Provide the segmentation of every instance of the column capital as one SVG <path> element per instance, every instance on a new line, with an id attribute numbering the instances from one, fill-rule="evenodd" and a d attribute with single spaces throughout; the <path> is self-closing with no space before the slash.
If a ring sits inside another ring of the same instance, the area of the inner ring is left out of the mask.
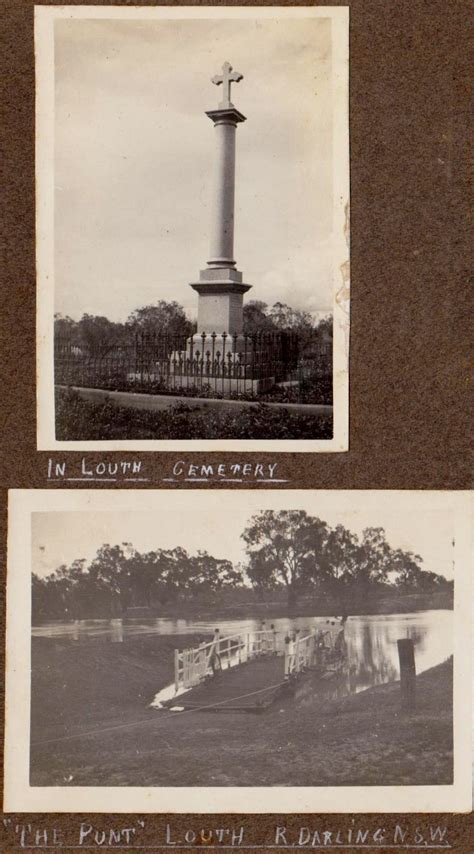
<path id="1" fill-rule="evenodd" d="M 234 107 L 226 108 L 206 111 L 206 115 L 216 124 L 231 124 L 235 126 L 238 123 L 246 121 L 246 117 L 238 110 Z"/>

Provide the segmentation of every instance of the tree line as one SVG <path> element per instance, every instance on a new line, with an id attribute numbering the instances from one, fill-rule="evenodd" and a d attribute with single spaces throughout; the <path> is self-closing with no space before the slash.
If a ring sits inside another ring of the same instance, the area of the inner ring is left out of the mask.
<path id="1" fill-rule="evenodd" d="M 175 301 L 169 302 L 160 299 L 157 303 L 139 308 L 132 312 L 124 323 L 112 321 L 104 316 L 85 314 L 77 321 L 68 316 L 56 314 L 54 328 L 56 341 L 66 337 L 73 344 L 88 351 L 91 355 L 98 356 L 107 352 L 114 346 L 128 344 L 136 334 L 158 334 L 172 336 L 189 337 L 196 332 L 196 322 L 188 318 L 183 307 Z M 270 307 L 262 301 L 250 300 L 244 305 L 244 332 L 251 334 L 258 332 L 277 332 L 288 331 L 297 332 L 303 342 L 310 337 L 318 336 L 327 340 L 332 340 L 332 317 L 328 316 L 316 322 L 309 312 L 297 310 L 279 302 Z"/>
<path id="2" fill-rule="evenodd" d="M 32 601 L 33 621 L 121 616 L 138 608 L 175 611 L 190 603 L 210 605 L 214 602 L 244 601 L 249 594 L 261 599 L 285 591 L 289 611 L 294 611 L 302 598 L 330 597 L 339 613 L 349 615 L 356 601 L 363 602 L 373 595 L 393 591 L 400 593 L 432 593 L 452 590 L 453 583 L 433 572 L 423 569 L 421 556 L 389 546 L 383 527 L 368 527 L 359 537 L 341 524 L 331 527 L 326 522 L 303 511 L 276 511 L 266 510 L 252 517 L 242 534 L 247 559 L 239 566 L 228 560 L 216 558 L 202 550 L 191 556 L 184 548 L 158 549 L 141 554 L 131 543 L 101 545 L 91 562 L 80 558 L 68 565 L 62 565 L 44 579 L 32 574 Z"/>

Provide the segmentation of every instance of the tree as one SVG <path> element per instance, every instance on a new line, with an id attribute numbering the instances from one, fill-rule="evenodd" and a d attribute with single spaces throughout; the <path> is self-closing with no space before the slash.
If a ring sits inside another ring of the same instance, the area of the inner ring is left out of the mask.
<path id="1" fill-rule="evenodd" d="M 324 580 L 324 587 L 339 601 L 340 611 L 347 612 L 349 602 L 349 591 L 350 583 L 356 573 L 360 554 L 358 554 L 358 541 L 356 536 L 340 523 L 333 528 L 329 530 L 324 544 L 324 548 L 321 558 L 321 575 Z"/>
<path id="2" fill-rule="evenodd" d="M 56 314 L 54 321 L 54 331 L 55 339 L 58 343 L 71 345 L 75 354 L 82 354 L 94 358 L 103 358 L 115 345 L 125 343 L 125 328 L 123 324 L 114 322 L 103 316 L 84 314 L 80 320 L 76 321 L 71 318 Z"/>
<path id="3" fill-rule="evenodd" d="M 133 343 L 133 336 L 137 333 L 189 336 L 194 333 L 196 325 L 187 319 L 184 308 L 177 303 L 160 300 L 157 304 L 145 306 L 137 309 L 130 314 L 125 324 L 112 321 L 103 316 L 84 314 L 79 322 L 56 313 L 54 325 L 55 337 L 57 341 L 67 340 L 81 352 L 93 358 L 102 358 L 114 347 Z"/>
<path id="4" fill-rule="evenodd" d="M 169 302 L 160 299 L 156 304 L 148 305 L 133 311 L 127 319 L 126 323 L 128 328 L 135 332 L 141 332 L 149 334 L 157 334 L 180 335 L 188 337 L 195 332 L 196 325 L 188 320 L 183 307 L 175 301 Z"/>
<path id="5" fill-rule="evenodd" d="M 59 619 L 73 618 L 77 616 L 79 598 L 85 570 L 85 559 L 76 559 L 70 566 L 60 565 L 47 579 L 41 579 L 33 575 L 32 601 L 33 613 L 37 618 L 51 617 Z"/>
<path id="6" fill-rule="evenodd" d="M 357 568 L 357 582 L 363 581 L 366 585 L 381 583 L 385 582 L 392 564 L 393 552 L 386 539 L 385 530 L 381 527 L 368 527 L 362 531 L 362 537 L 359 542 L 359 546 L 356 553 Z"/>
<path id="7" fill-rule="evenodd" d="M 130 601 L 127 568 L 128 556 L 126 550 L 128 546 L 123 547 L 118 545 L 111 546 L 105 543 L 97 552 L 88 569 L 89 582 L 94 586 L 96 596 L 107 603 L 111 616 L 118 616 L 124 611 Z"/>
<path id="8" fill-rule="evenodd" d="M 250 300 L 244 306 L 244 331 L 248 333 L 263 332 L 294 332 L 298 334 L 303 343 L 308 339 L 315 337 L 319 340 L 332 338 L 332 318 L 331 314 L 316 323 L 311 314 L 306 311 L 295 309 L 278 301 L 270 308 L 267 303 L 257 300 Z"/>
<path id="9" fill-rule="evenodd" d="M 416 555 L 411 552 L 398 549 L 392 553 L 392 563 L 391 567 L 396 573 L 396 583 L 397 587 L 407 590 L 417 590 L 423 587 L 422 576 L 426 575 L 421 568 L 422 558 L 418 555 Z"/>
<path id="10" fill-rule="evenodd" d="M 315 563 L 318 559 L 318 551 L 325 535 L 326 525 L 321 520 L 310 517 L 305 511 L 296 510 L 286 511 L 277 511 L 267 510 L 253 517 L 242 535 L 247 545 L 248 564 L 246 573 L 254 586 L 272 587 L 281 584 L 286 586 L 288 594 L 288 605 L 291 609 L 296 603 L 298 593 L 308 576 L 314 571 Z"/>
<path id="11" fill-rule="evenodd" d="M 348 612 L 351 604 L 364 599 L 373 591 L 379 588 L 386 580 L 391 567 L 392 551 L 386 540 L 384 528 L 378 527 L 367 528 L 362 532 L 362 536 L 358 537 L 340 524 L 329 531 L 325 544 L 322 559 L 323 574 L 326 586 L 338 601 L 341 611 Z"/>
<path id="12" fill-rule="evenodd" d="M 265 302 L 257 300 L 250 300 L 244 304 L 243 313 L 243 318 L 244 332 L 250 334 L 261 332 L 269 332 L 276 331 L 273 322 L 268 316 L 268 306 Z"/>
<path id="13" fill-rule="evenodd" d="M 122 324 L 116 323 L 103 316 L 97 316 L 84 314 L 77 325 L 76 333 L 78 345 L 84 349 L 86 353 L 94 358 L 100 358 L 105 356 L 112 348 L 123 340 L 124 328 Z"/>
<path id="14" fill-rule="evenodd" d="M 64 316 L 60 313 L 54 313 L 54 329 L 55 335 L 67 335 L 72 334 L 75 329 L 78 323 L 69 316 Z"/>
<path id="15" fill-rule="evenodd" d="M 109 616 L 121 616 L 129 607 L 162 605 L 190 600 L 200 594 L 207 600 L 215 593 L 240 586 L 242 582 L 242 574 L 228 559 L 216 558 L 206 552 L 199 552 L 192 557 L 182 547 L 166 550 L 160 549 L 144 553 L 137 551 L 131 543 L 124 542 L 119 545 L 103 544 L 88 565 L 84 559 L 75 560 L 70 566 L 62 565 L 44 579 L 32 575 L 33 616 L 37 620 L 50 618 L 64 619 L 82 617 Z"/>
<path id="16" fill-rule="evenodd" d="M 273 306 L 269 313 L 269 318 L 272 322 L 276 330 L 297 332 L 303 334 L 311 332 L 314 328 L 314 321 L 310 313 L 305 311 L 294 309 L 287 305 L 277 301 Z"/>
<path id="17" fill-rule="evenodd" d="M 333 314 L 328 314 L 328 315 L 320 319 L 315 328 L 315 332 L 322 337 L 333 338 Z"/>
<path id="18" fill-rule="evenodd" d="M 148 606 L 153 603 L 165 599 L 164 591 L 166 584 L 163 577 L 165 568 L 161 550 L 144 553 L 139 552 L 128 543 L 123 545 L 126 549 L 126 558 L 121 587 L 126 599 L 127 607 Z"/>
<path id="19" fill-rule="evenodd" d="M 198 551 L 198 554 L 189 558 L 189 576 L 188 585 L 190 589 L 196 593 L 213 593 L 223 589 L 236 587 L 241 581 L 240 573 L 235 569 L 231 561 L 224 559 L 217 559 L 210 555 L 205 551 Z"/>

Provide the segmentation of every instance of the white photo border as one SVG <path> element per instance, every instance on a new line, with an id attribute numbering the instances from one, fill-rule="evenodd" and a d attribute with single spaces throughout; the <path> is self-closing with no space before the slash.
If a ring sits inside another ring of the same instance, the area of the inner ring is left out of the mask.
<path id="1" fill-rule="evenodd" d="M 349 205 L 350 191 L 349 168 L 349 6 L 292 7 L 224 6 L 167 7 L 99 6 L 35 6 L 36 116 L 36 256 L 37 282 L 37 450 L 243 451 L 308 452 L 343 452 L 349 449 Z M 208 19 L 283 18 L 331 18 L 333 55 L 333 171 L 334 191 L 332 272 L 333 290 L 333 438 L 325 440 L 298 439 L 278 440 L 209 439 L 187 440 L 89 440 L 59 441 L 55 436 L 54 371 L 54 40 L 54 21 L 60 18 L 133 19 Z"/>
<path id="2" fill-rule="evenodd" d="M 261 501 L 281 507 L 308 498 L 308 490 L 279 490 L 256 494 L 254 490 L 187 490 L 183 493 L 167 490 L 53 490 L 9 490 L 7 604 L 5 769 L 4 810 L 8 812 L 201 813 L 272 813 L 469 812 L 471 808 L 471 622 L 472 492 L 361 490 L 313 490 L 315 507 L 324 507 L 326 502 L 380 502 L 387 500 L 413 506 L 413 513 L 422 512 L 434 504 L 452 512 L 455 526 L 455 564 L 463 570 L 456 573 L 454 601 L 454 781 L 452 785 L 429 786 L 245 787 L 55 787 L 35 787 L 30 785 L 31 595 L 31 514 L 35 512 L 131 512 L 156 511 L 175 502 L 178 513 L 181 501 L 209 502 L 210 514 L 224 503 Z"/>

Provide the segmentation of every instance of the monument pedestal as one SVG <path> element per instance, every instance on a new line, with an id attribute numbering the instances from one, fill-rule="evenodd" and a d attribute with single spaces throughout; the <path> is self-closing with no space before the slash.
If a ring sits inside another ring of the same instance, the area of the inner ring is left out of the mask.
<path id="1" fill-rule="evenodd" d="M 198 307 L 198 333 L 240 335 L 243 331 L 243 295 L 252 287 L 242 282 L 242 273 L 230 267 L 210 268 L 201 271 L 199 281 L 190 285 L 199 294 Z"/>
<path id="2" fill-rule="evenodd" d="M 262 346 L 256 346 L 256 337 L 242 334 L 222 334 L 199 332 L 189 339 L 185 351 L 172 353 L 170 364 L 170 370 L 176 382 L 184 388 L 191 387 L 202 388 L 208 385 L 214 391 L 225 394 L 231 392 L 256 394 L 274 386 L 276 378 L 272 371 L 273 365 L 268 357 L 268 351 Z"/>

